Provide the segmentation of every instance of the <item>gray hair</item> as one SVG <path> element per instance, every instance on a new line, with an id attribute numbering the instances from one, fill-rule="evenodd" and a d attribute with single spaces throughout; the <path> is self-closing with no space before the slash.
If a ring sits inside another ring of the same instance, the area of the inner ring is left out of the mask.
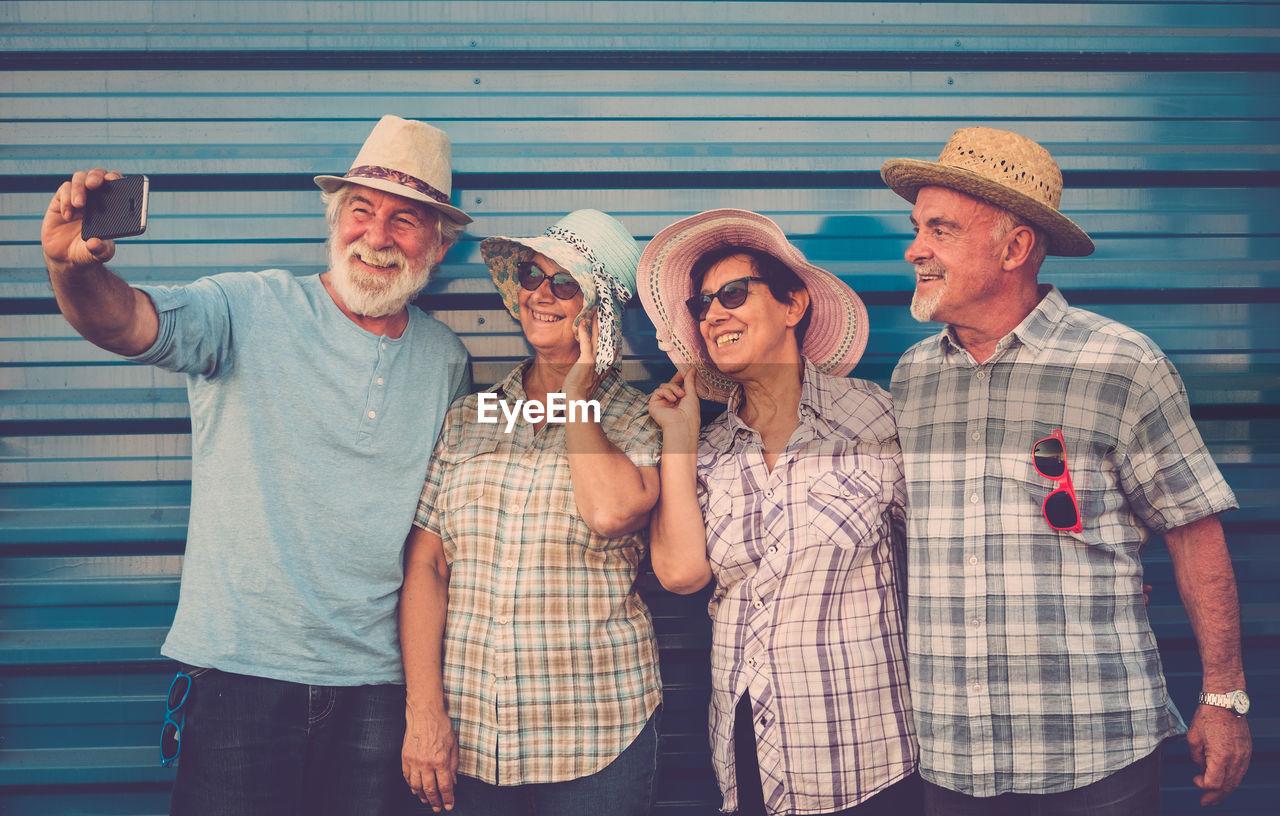
<path id="1" fill-rule="evenodd" d="M 1009 233 L 1018 227 L 1024 226 L 1030 229 L 1034 236 L 1034 242 L 1028 257 L 1028 263 L 1037 271 L 1045 260 L 1048 250 L 1048 235 L 1036 225 L 1005 209 L 999 209 L 992 228 L 992 239 L 997 242 L 1003 241 Z"/>
<path id="2" fill-rule="evenodd" d="M 426 208 L 435 218 L 438 245 L 452 247 L 462 236 L 466 226 L 448 218 L 440 211 L 428 205 Z M 331 233 L 335 228 L 342 208 L 351 192 L 353 185 L 348 183 L 333 191 L 321 191 L 321 197 L 325 207 L 325 217 Z"/>

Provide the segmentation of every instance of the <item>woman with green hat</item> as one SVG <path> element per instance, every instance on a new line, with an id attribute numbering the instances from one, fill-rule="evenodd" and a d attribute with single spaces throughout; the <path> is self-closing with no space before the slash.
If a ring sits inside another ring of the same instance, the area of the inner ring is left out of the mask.
<path id="1" fill-rule="evenodd" d="M 617 369 L 622 306 L 633 295 L 639 250 L 622 223 L 597 210 L 578 210 L 535 238 L 488 238 L 480 247 L 499 292 L 535 353 L 487 393 L 465 397 L 453 404 L 433 455 L 406 555 L 406 576 L 401 598 L 401 636 L 408 689 L 407 728 L 403 758 L 405 780 L 423 803 L 465 814 L 647 814 L 656 762 L 656 714 L 661 698 L 657 650 L 650 613 L 635 588 L 639 565 L 646 552 L 648 513 L 657 501 L 659 436 L 647 413 L 647 397 L 623 382 Z"/>

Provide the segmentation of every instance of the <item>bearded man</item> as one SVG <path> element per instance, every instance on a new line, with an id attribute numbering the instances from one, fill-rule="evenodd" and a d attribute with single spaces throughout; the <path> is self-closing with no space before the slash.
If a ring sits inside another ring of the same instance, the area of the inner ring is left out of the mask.
<path id="1" fill-rule="evenodd" d="M 180 599 L 162 654 L 183 664 L 171 689 L 162 739 L 162 760 L 181 756 L 171 806 L 173 814 L 392 813 L 409 798 L 401 777 L 405 692 L 396 618 L 403 550 L 434 443 L 450 402 L 471 388 L 465 348 L 450 330 L 409 303 L 471 218 L 450 204 L 451 150 L 447 134 L 426 124 L 387 115 L 376 125 L 346 176 L 316 176 L 328 207 L 330 266 L 325 274 L 298 278 L 284 270 L 213 275 L 183 286 L 130 286 L 103 265 L 114 256 L 114 242 L 79 237 L 87 195 L 118 174 L 94 168 L 62 184 L 43 218 L 42 245 L 54 292 L 65 318 L 90 342 L 135 361 L 186 374 L 192 422 L 192 500 Z"/>

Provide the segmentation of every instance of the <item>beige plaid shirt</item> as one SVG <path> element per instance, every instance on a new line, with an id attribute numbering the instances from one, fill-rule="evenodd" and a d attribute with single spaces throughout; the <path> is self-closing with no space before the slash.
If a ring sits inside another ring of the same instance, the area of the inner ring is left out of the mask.
<path id="1" fill-rule="evenodd" d="M 500 410 L 497 424 L 478 423 L 476 394 L 453 403 L 425 479 L 415 524 L 441 536 L 451 569 L 443 671 L 447 705 L 459 740 L 461 773 L 495 785 L 533 784 L 572 780 L 602 770 L 635 739 L 661 700 L 657 647 L 649 610 L 636 591 L 637 573 L 647 545 L 647 531 L 606 539 L 590 530 L 576 511 L 563 425 L 547 423 L 536 433 L 532 425 L 519 420 L 509 435 Z M 596 392 L 606 436 L 638 466 L 657 466 L 660 448 L 659 431 L 648 417 L 646 398 L 611 370 Z M 491 390 L 511 404 L 526 397 L 521 383 L 527 361 Z"/>

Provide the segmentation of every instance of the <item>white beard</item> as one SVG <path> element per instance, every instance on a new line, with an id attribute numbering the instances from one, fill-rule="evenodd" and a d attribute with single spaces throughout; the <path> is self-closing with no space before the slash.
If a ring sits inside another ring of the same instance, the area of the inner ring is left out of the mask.
<path id="1" fill-rule="evenodd" d="M 330 282 L 347 309 L 356 314 L 367 317 L 382 317 L 398 313 L 428 284 L 433 265 L 425 261 L 419 266 L 398 250 L 392 249 L 381 251 L 373 250 L 362 239 L 340 248 L 331 238 L 329 242 L 330 252 Z M 398 265 L 400 272 L 391 277 L 369 273 L 357 266 L 353 259 L 356 254 L 370 263 L 382 266 Z"/>
<path id="2" fill-rule="evenodd" d="M 913 295 L 910 307 L 910 313 L 917 322 L 930 322 L 947 290 L 945 275 L 945 269 L 935 260 L 923 263 L 917 269 L 928 272 L 942 272 L 944 276 L 940 281 L 941 285 L 937 286 L 933 294 L 926 296 L 921 296 L 918 287 Z"/>

